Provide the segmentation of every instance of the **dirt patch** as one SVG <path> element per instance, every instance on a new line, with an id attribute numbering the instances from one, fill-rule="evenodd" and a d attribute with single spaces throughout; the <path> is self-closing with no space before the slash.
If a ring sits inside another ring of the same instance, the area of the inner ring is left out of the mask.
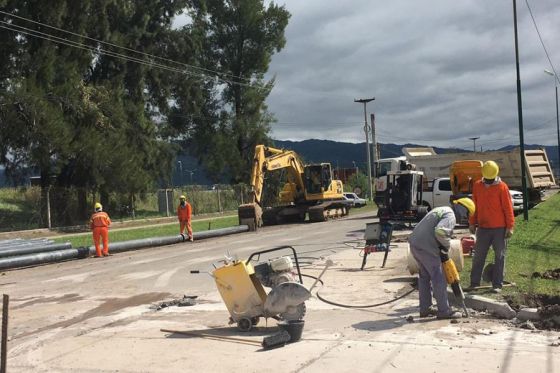
<path id="1" fill-rule="evenodd" d="M 508 303 L 515 309 L 518 310 L 523 306 L 527 306 L 538 309 L 540 320 L 530 324 L 526 327 L 527 322 L 521 324 L 518 326 L 533 329 L 533 323 L 535 328 L 535 329 L 554 330 L 560 330 L 560 296 L 556 296 L 535 294 L 526 294 L 521 296 L 521 303 L 513 298 L 507 298 Z"/>
<path id="2" fill-rule="evenodd" d="M 531 276 L 532 279 L 539 278 L 553 280 L 560 280 L 560 268 L 555 268 L 557 269 L 550 270 L 546 270 L 546 271 L 542 273 L 538 272 L 534 272 Z"/>
<path id="3" fill-rule="evenodd" d="M 71 294 L 65 294 L 64 296 L 56 297 L 47 297 L 29 298 L 32 299 L 21 304 L 10 307 L 13 309 L 19 309 L 27 307 L 38 304 L 47 303 L 68 303 L 78 301 L 83 297 L 78 294 L 73 293 Z"/>
<path id="4" fill-rule="evenodd" d="M 91 318 L 108 315 L 129 307 L 133 307 L 158 301 L 167 297 L 171 294 L 167 293 L 146 293 L 126 298 L 108 298 L 100 305 L 82 314 L 67 320 L 48 325 L 32 331 L 18 335 L 16 338 L 19 338 L 39 333 L 48 330 L 59 328 L 66 328 L 84 321 Z"/>

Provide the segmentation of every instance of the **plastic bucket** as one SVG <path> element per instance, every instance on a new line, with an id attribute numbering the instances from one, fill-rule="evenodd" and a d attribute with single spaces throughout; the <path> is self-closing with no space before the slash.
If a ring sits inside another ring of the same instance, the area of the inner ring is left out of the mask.
<path id="1" fill-rule="evenodd" d="M 287 331 L 290 336 L 290 342 L 295 342 L 300 340 L 302 335 L 304 324 L 304 320 L 288 320 L 278 323 L 278 326 L 283 330 Z"/>
<path id="2" fill-rule="evenodd" d="M 463 254 L 470 255 L 472 255 L 472 252 L 474 248 L 475 242 L 475 238 L 471 237 L 464 237 L 462 238 L 461 239 L 461 243 Z"/>

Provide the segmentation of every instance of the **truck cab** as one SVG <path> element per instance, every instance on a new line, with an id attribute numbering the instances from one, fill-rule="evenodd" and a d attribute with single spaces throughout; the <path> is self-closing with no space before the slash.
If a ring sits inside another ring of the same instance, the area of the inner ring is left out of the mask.
<path id="1" fill-rule="evenodd" d="M 450 178 L 438 178 L 428 183 L 428 186 L 424 190 L 422 196 L 422 205 L 426 206 L 430 210 L 436 207 L 445 206 L 450 206 L 450 199 L 453 193 L 452 191 L 451 182 Z"/>

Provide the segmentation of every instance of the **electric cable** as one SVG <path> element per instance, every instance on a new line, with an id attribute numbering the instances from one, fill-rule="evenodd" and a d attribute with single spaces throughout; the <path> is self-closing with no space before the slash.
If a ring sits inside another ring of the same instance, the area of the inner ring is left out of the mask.
<path id="1" fill-rule="evenodd" d="M 533 15 L 532 10 L 529 4 L 528 0 L 525 0 L 526 5 L 529 11 L 533 24 L 538 35 L 540 41 L 545 53 L 551 68 L 554 72 L 555 80 L 559 82 L 560 84 L 560 79 L 557 74 L 548 52 L 541 35 L 539 30 L 535 19 Z"/>
<path id="2" fill-rule="evenodd" d="M 159 59 L 167 62 L 171 62 L 180 65 L 191 68 L 209 72 L 233 77 L 234 78 L 250 81 L 250 78 L 245 78 L 231 74 L 205 68 L 176 61 L 168 58 L 162 57 L 133 49 L 113 43 L 93 38 L 86 35 L 80 34 L 57 27 L 40 22 L 0 10 L 0 14 L 6 15 L 10 17 L 18 19 L 45 27 L 89 40 L 99 43 L 122 49 L 149 57 Z"/>
<path id="3" fill-rule="evenodd" d="M 191 76 L 201 79 L 217 79 L 225 83 L 253 88 L 261 90 L 269 90 L 266 86 L 237 82 L 227 79 L 221 78 L 217 76 L 209 76 L 202 73 L 198 73 L 165 65 L 151 61 L 147 61 L 134 57 L 96 47 L 73 41 L 50 34 L 28 28 L 3 21 L 0 21 L 0 28 L 42 39 L 67 46 L 89 51 L 103 55 L 119 58 L 126 61 L 136 63 L 150 67 L 155 67 L 164 70 Z"/>

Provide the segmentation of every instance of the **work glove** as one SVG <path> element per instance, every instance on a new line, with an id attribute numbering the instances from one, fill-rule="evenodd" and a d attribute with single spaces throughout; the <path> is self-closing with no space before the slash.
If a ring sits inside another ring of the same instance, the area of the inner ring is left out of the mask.
<path id="1" fill-rule="evenodd" d="M 508 239 L 512 237 L 513 233 L 513 229 L 506 229 L 505 234 L 505 239 Z"/>
<path id="2" fill-rule="evenodd" d="M 442 245 L 439 245 L 440 257 L 442 263 L 450 259 L 448 255 L 449 249 Z"/>
<path id="3" fill-rule="evenodd" d="M 475 234 L 476 232 L 476 227 L 473 223 L 473 225 L 469 225 L 469 231 L 471 234 Z"/>

